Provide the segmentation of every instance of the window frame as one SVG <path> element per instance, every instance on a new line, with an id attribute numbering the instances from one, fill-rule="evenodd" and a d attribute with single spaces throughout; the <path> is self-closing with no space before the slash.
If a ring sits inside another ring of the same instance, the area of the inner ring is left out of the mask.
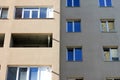
<path id="1" fill-rule="evenodd" d="M 100 26 L 101 32 L 106 33 L 112 33 L 116 32 L 115 25 L 115 20 L 113 19 L 100 19 Z M 113 28 L 114 28 L 111 32 L 110 29 L 109 22 L 113 22 Z M 102 24 L 104 21 L 105 23 L 105 27 L 106 31 L 103 30 L 102 27 L 103 29 Z"/>
<path id="2" fill-rule="evenodd" d="M 30 74 L 30 69 L 33 68 L 38 68 L 37 75 L 37 80 L 40 80 L 40 75 L 41 77 L 40 73 L 41 69 L 39 68 L 44 67 L 48 68 L 49 67 L 51 75 L 51 77 L 50 75 L 51 79 L 49 80 L 52 80 L 52 68 L 51 66 L 8 66 L 9 69 L 9 67 L 13 67 L 17 68 L 16 75 L 16 79 L 14 80 L 19 80 L 20 74 L 20 68 L 27 68 L 26 75 L 26 80 L 29 80 L 31 75 Z M 8 76 L 8 71 L 7 73 L 7 78 Z"/>
<path id="3" fill-rule="evenodd" d="M 8 8 L 4 7 L 6 8 L 0 8 L 0 19 L 7 19 L 8 17 Z M 7 9 L 7 13 L 6 18 L 2 18 L 3 13 L 2 13 L 4 9 Z"/>
<path id="4" fill-rule="evenodd" d="M 16 10 L 15 13 L 15 19 L 50 19 L 54 18 L 54 11 L 53 7 L 16 7 L 15 10 Z M 42 8 L 46 8 L 47 9 L 46 12 L 46 16 L 47 17 L 43 18 L 40 16 L 41 12 L 41 10 Z M 18 17 L 16 16 L 17 14 L 17 9 L 21 9 L 21 17 L 16 18 Z M 32 15 L 33 11 L 37 11 L 37 15 L 38 13 L 37 18 L 32 18 Z M 25 11 L 29 11 L 29 18 L 25 18 L 24 15 Z M 33 9 L 32 10 L 32 8 L 33 8 Z"/>
<path id="5" fill-rule="evenodd" d="M 68 47 L 66 49 L 66 60 L 69 62 L 82 62 L 83 60 L 83 56 L 82 47 Z M 76 48 L 80 48 L 81 52 L 80 55 L 81 53 L 81 59 L 77 60 L 76 59 L 75 54 L 76 56 L 75 50 Z M 72 55 L 73 60 L 69 60 L 68 57 L 68 49 L 70 49 L 71 48 L 73 51 L 73 57 Z"/>
<path id="6" fill-rule="evenodd" d="M 68 1 L 66 0 L 66 7 L 80 7 L 80 0 L 79 1 L 79 6 L 75 6 L 74 4 L 74 0 L 72 0 L 72 2 L 71 6 L 68 6 Z"/>
<path id="7" fill-rule="evenodd" d="M 112 7 L 112 0 L 111 1 L 111 5 L 109 6 L 106 4 L 108 3 L 107 0 L 103 0 L 104 2 L 104 6 L 103 6 L 100 4 L 100 0 L 98 0 L 99 2 L 99 6 L 101 7 Z"/>
<path id="8" fill-rule="evenodd" d="M 81 32 L 81 20 L 79 19 L 67 19 L 66 22 L 66 32 L 69 33 L 76 33 Z M 79 25 L 80 30 L 78 31 L 75 30 L 75 24 L 74 26 L 75 22 L 79 22 L 80 26 Z M 68 22 L 72 22 L 72 31 L 69 31 Z"/>
<path id="9" fill-rule="evenodd" d="M 109 61 L 107 62 L 111 61 L 109 62 L 115 62 L 120 61 L 120 56 L 118 50 L 118 47 L 116 46 L 112 47 L 103 47 L 103 50 L 104 61 Z M 117 57 L 119 59 L 114 61 L 112 58 L 114 58 L 112 56 L 112 52 L 110 52 L 114 49 L 116 49 L 117 51 Z M 105 50 L 104 49 L 108 49 L 109 51 L 109 60 L 106 60 L 105 55 Z"/>

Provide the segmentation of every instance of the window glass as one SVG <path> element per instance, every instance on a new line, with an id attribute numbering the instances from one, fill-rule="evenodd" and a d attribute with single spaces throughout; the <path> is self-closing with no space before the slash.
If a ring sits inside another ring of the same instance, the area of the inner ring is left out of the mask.
<path id="1" fill-rule="evenodd" d="M 74 0 L 74 7 L 79 7 L 80 5 L 80 0 Z"/>
<path id="2" fill-rule="evenodd" d="M 27 76 L 27 68 L 20 68 L 19 71 L 19 76 L 18 80 L 26 80 Z"/>
<path id="3" fill-rule="evenodd" d="M 38 11 L 32 11 L 32 18 L 38 18 Z"/>
<path id="4" fill-rule="evenodd" d="M 40 18 L 46 18 L 47 14 L 47 8 L 40 8 Z"/>
<path id="5" fill-rule="evenodd" d="M 7 18 L 8 13 L 8 9 L 6 8 L 4 8 L 2 9 L 1 18 Z"/>
<path id="6" fill-rule="evenodd" d="M 110 6 L 111 8 L 112 4 L 111 0 L 106 0 L 106 4 L 109 8 Z"/>
<path id="7" fill-rule="evenodd" d="M 102 21 L 101 23 L 102 31 L 107 32 L 107 30 L 106 21 Z"/>
<path id="8" fill-rule="evenodd" d="M 104 51 L 105 61 L 109 61 L 110 59 L 110 53 L 109 49 L 104 49 Z"/>
<path id="9" fill-rule="evenodd" d="M 17 68 L 18 67 L 8 67 L 7 80 L 16 80 Z"/>
<path id="10" fill-rule="evenodd" d="M 80 28 L 80 21 L 75 21 L 74 24 L 74 32 L 80 32 L 81 31 Z"/>
<path id="11" fill-rule="evenodd" d="M 115 30 L 114 26 L 114 22 L 113 21 L 109 21 L 108 23 L 109 29 L 109 31 L 114 31 Z"/>
<path id="12" fill-rule="evenodd" d="M 75 61 L 82 61 L 82 52 L 81 48 L 75 48 Z"/>
<path id="13" fill-rule="evenodd" d="M 40 80 L 51 80 L 51 71 L 50 67 L 46 67 L 42 66 L 44 67 L 40 67 Z"/>
<path id="14" fill-rule="evenodd" d="M 100 7 L 105 7 L 105 3 L 104 0 L 99 0 Z"/>
<path id="15" fill-rule="evenodd" d="M 68 48 L 67 51 L 68 57 L 68 61 L 73 61 L 73 55 L 74 57 L 73 51 L 74 53 L 73 48 Z"/>
<path id="16" fill-rule="evenodd" d="M 68 7 L 72 7 L 72 0 L 67 0 L 67 5 Z"/>
<path id="17" fill-rule="evenodd" d="M 30 18 L 30 11 L 24 11 L 24 18 Z"/>
<path id="18" fill-rule="evenodd" d="M 38 68 L 30 68 L 30 80 L 37 80 Z"/>
<path id="19" fill-rule="evenodd" d="M 22 8 L 16 8 L 15 18 L 19 18 L 17 19 L 22 18 Z"/>
<path id="20" fill-rule="evenodd" d="M 69 21 L 67 23 L 67 32 L 73 32 L 73 22 Z"/>

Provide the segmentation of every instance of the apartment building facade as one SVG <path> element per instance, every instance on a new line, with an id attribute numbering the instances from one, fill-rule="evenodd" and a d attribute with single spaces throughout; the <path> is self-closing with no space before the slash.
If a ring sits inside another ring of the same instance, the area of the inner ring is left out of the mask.
<path id="1" fill-rule="evenodd" d="M 46 80 L 44 79 L 51 80 L 59 80 L 59 67 L 60 63 L 59 58 L 60 48 L 60 13 L 59 15 L 60 9 L 60 0 L 54 0 L 56 1 L 48 0 L 0 0 L 1 1 L 0 6 L 0 54 L 0 80 Z"/>
<path id="2" fill-rule="evenodd" d="M 61 55 L 60 53 L 61 61 L 61 69 L 60 67 L 61 73 L 61 80 L 120 80 L 120 67 L 119 69 L 120 63 L 120 31 L 119 27 L 120 23 L 120 13 L 119 15 L 120 7 L 120 1 L 118 0 L 61 0 L 61 47 Z"/>

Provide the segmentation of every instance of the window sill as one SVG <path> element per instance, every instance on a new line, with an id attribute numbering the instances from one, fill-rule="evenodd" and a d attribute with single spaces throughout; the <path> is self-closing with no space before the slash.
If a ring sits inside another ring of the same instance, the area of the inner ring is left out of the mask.
<path id="1" fill-rule="evenodd" d="M 112 6 L 99 6 L 99 8 L 115 8 Z"/>
<path id="2" fill-rule="evenodd" d="M 82 61 L 65 61 L 68 62 L 84 62 Z"/>
<path id="3" fill-rule="evenodd" d="M 68 33 L 82 33 L 80 32 L 65 32 Z"/>
<path id="4" fill-rule="evenodd" d="M 103 61 L 106 62 L 120 62 L 120 60 L 118 61 Z"/>
<path id="5" fill-rule="evenodd" d="M 0 20 L 8 20 L 8 18 L 0 18 Z"/>
<path id="6" fill-rule="evenodd" d="M 117 33 L 117 31 L 112 31 L 108 32 L 100 31 L 103 33 Z"/>

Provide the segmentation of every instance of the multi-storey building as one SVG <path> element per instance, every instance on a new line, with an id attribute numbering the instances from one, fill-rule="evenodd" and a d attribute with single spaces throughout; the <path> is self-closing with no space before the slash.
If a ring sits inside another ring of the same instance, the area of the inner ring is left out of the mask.
<path id="1" fill-rule="evenodd" d="M 61 55 L 61 80 L 120 80 L 120 67 L 119 69 L 120 63 L 120 26 L 119 28 L 120 22 L 120 13 L 119 15 L 120 8 L 120 4 L 119 0 L 61 0 Z"/>
<path id="2" fill-rule="evenodd" d="M 0 6 L 0 80 L 59 80 L 59 61 L 60 33 L 60 0 L 54 0 L 56 1 L 50 0 L 0 0 L 1 1 Z"/>

